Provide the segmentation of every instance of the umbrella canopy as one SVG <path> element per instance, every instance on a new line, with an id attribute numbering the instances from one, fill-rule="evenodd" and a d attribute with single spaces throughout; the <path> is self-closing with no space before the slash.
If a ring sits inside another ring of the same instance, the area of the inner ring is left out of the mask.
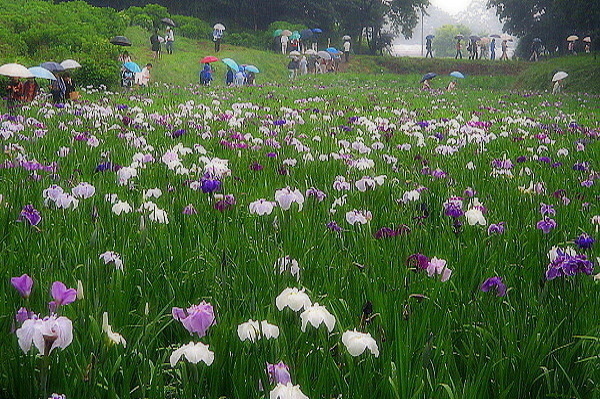
<path id="1" fill-rule="evenodd" d="M 288 36 L 288 37 L 292 35 L 292 32 L 291 31 L 286 29 L 287 30 L 283 30 L 281 33 L 282 36 Z"/>
<path id="2" fill-rule="evenodd" d="M 321 58 L 326 60 L 330 60 L 332 58 L 330 53 L 329 53 L 326 51 L 318 51 L 317 54 L 317 56 Z"/>
<path id="3" fill-rule="evenodd" d="M 219 61 L 219 59 L 217 57 L 213 56 L 206 56 L 199 61 L 202 63 L 210 63 Z"/>
<path id="4" fill-rule="evenodd" d="M 465 77 L 461 72 L 457 71 L 454 71 L 449 74 L 449 75 L 456 78 L 464 79 Z"/>
<path id="5" fill-rule="evenodd" d="M 290 52 L 289 55 L 292 56 L 299 56 L 302 54 L 298 51 L 294 50 Z"/>
<path id="6" fill-rule="evenodd" d="M 319 34 L 323 32 L 322 31 L 320 28 L 314 28 L 312 29 L 311 29 L 313 33 Z"/>
<path id="7" fill-rule="evenodd" d="M 535 43 L 540 43 L 543 41 L 539 38 L 534 38 L 532 41 Z"/>
<path id="8" fill-rule="evenodd" d="M 40 66 L 54 73 L 55 72 L 61 72 L 65 70 L 65 68 L 60 64 L 56 62 L 45 62 L 41 64 L 40 65 Z"/>
<path id="9" fill-rule="evenodd" d="M 552 79 L 552 82 L 560 81 L 560 80 L 564 79 L 569 76 L 568 73 L 567 73 L 563 71 L 560 71 L 555 73 Z"/>
<path id="10" fill-rule="evenodd" d="M 172 19 L 168 18 L 163 18 L 162 17 L 161 22 L 172 27 L 175 27 L 176 25 Z"/>
<path id="11" fill-rule="evenodd" d="M 293 40 L 296 40 L 301 38 L 300 34 L 298 33 L 300 32 L 293 32 L 293 33 L 289 38 Z"/>
<path id="12" fill-rule="evenodd" d="M 37 78 L 45 79 L 50 80 L 57 80 L 55 76 L 51 72 L 46 69 L 42 67 L 36 66 L 37 67 L 33 67 L 29 68 L 29 71 Z"/>
<path id="13" fill-rule="evenodd" d="M 281 36 L 281 35 L 283 31 L 282 29 L 276 29 L 273 33 L 273 37 L 276 37 Z"/>
<path id="14" fill-rule="evenodd" d="M 591 37 L 587 36 L 589 37 L 585 37 L 583 40 L 583 42 L 590 43 L 591 43 Z"/>
<path id="15" fill-rule="evenodd" d="M 226 29 L 224 25 L 220 23 L 218 23 L 213 26 L 214 31 L 215 30 L 220 30 L 224 31 Z"/>
<path id="16" fill-rule="evenodd" d="M 305 29 L 300 32 L 300 35 L 301 39 L 308 39 L 314 36 L 314 33 L 309 29 Z"/>
<path id="17" fill-rule="evenodd" d="M 256 66 L 252 65 L 246 65 L 245 68 L 246 71 L 254 73 L 260 73 L 259 69 Z"/>
<path id="18" fill-rule="evenodd" d="M 576 41 L 580 38 L 579 37 L 575 35 L 568 36 L 566 40 L 571 42 L 572 41 Z"/>
<path id="19" fill-rule="evenodd" d="M 501 38 L 501 36 L 497 34 L 493 34 L 488 37 L 492 38 Z"/>
<path id="20" fill-rule="evenodd" d="M 470 40 L 475 41 L 479 41 L 480 39 L 480 37 L 476 35 L 471 35 L 469 38 Z"/>
<path id="21" fill-rule="evenodd" d="M 437 74 L 433 73 L 430 72 L 430 73 L 425 74 L 420 81 L 420 82 L 424 82 L 426 80 L 430 80 L 437 76 Z"/>
<path id="22" fill-rule="evenodd" d="M 123 64 L 123 67 L 132 72 L 137 73 L 141 72 L 141 68 L 140 67 L 137 63 L 131 61 Z"/>
<path id="23" fill-rule="evenodd" d="M 110 41 L 111 44 L 121 46 L 131 46 L 132 44 L 130 40 L 127 37 L 123 36 L 114 36 Z"/>
<path id="24" fill-rule="evenodd" d="M 429 34 L 431 35 L 427 35 L 426 38 L 427 40 L 431 40 L 436 37 L 435 36 L 435 35 Z"/>
<path id="25" fill-rule="evenodd" d="M 341 38 L 345 41 L 349 41 L 351 40 L 351 36 L 347 35 L 345 35 Z"/>
<path id="26" fill-rule="evenodd" d="M 73 69 L 80 68 L 81 66 L 77 61 L 70 59 L 68 59 L 63 61 L 59 64 L 65 69 Z"/>
<path id="27" fill-rule="evenodd" d="M 313 49 L 307 49 L 305 52 L 306 55 L 316 55 L 317 53 L 317 51 Z"/>
<path id="28" fill-rule="evenodd" d="M 457 39 L 461 40 L 465 37 L 461 34 L 459 34 L 455 36 L 455 39 Z"/>
<path id="29" fill-rule="evenodd" d="M 35 77 L 32 72 L 30 72 L 24 65 L 14 63 L 4 64 L 4 65 L 0 66 L 0 75 L 12 77 L 25 78 L 30 78 Z"/>
<path id="30" fill-rule="evenodd" d="M 239 66 L 238 65 L 233 59 L 229 58 L 225 58 L 221 60 L 223 63 L 235 71 L 237 71 L 239 70 Z"/>
<path id="31" fill-rule="evenodd" d="M 513 40 L 513 38 L 509 35 L 504 34 L 504 35 L 501 36 L 501 39 L 504 40 L 512 42 Z"/>
<path id="32" fill-rule="evenodd" d="M 332 47 L 330 47 L 325 50 L 325 51 L 332 54 L 338 54 L 339 52 L 336 48 Z"/>

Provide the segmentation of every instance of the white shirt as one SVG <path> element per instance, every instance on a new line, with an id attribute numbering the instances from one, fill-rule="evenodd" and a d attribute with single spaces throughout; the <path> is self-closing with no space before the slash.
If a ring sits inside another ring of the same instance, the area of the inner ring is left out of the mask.
<path id="1" fill-rule="evenodd" d="M 351 45 L 349 41 L 345 41 L 343 45 L 343 49 L 345 52 L 349 52 L 350 51 L 350 47 Z"/>

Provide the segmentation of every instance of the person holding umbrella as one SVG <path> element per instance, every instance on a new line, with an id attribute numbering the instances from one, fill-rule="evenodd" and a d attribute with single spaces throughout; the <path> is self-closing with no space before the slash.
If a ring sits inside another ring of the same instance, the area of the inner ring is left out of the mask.
<path id="1" fill-rule="evenodd" d="M 7 88 L 7 105 L 9 109 L 14 107 L 21 99 L 21 94 L 23 90 L 23 85 L 19 78 L 13 76 L 9 81 Z"/>
<path id="2" fill-rule="evenodd" d="M 500 60 L 508 60 L 507 50 L 508 46 L 507 42 L 509 42 L 505 39 L 504 39 L 501 44 L 502 54 L 500 58 Z"/>
<path id="3" fill-rule="evenodd" d="M 462 59 L 462 55 L 461 48 L 462 50 L 461 37 L 456 36 L 457 41 L 455 46 L 456 52 L 455 60 L 459 58 Z"/>
<path id="4" fill-rule="evenodd" d="M 343 50 L 345 63 L 348 63 L 349 61 L 350 48 L 351 48 L 350 38 L 349 36 L 345 36 L 343 37 L 348 39 L 344 41 L 343 46 Z"/>
<path id="5" fill-rule="evenodd" d="M 225 31 L 225 26 L 219 23 L 214 25 L 213 30 L 213 39 L 215 52 L 219 52 L 223 35 L 224 29 Z"/>
<path id="6" fill-rule="evenodd" d="M 495 38 L 492 38 L 490 45 L 490 58 L 491 60 L 495 60 L 495 49 L 496 43 Z"/>
<path id="7" fill-rule="evenodd" d="M 529 60 L 534 62 L 538 61 L 539 55 L 539 43 L 541 43 L 541 39 L 537 38 L 534 38 L 532 42 L 531 47 L 532 52 Z"/>
<path id="8" fill-rule="evenodd" d="M 151 49 L 153 53 L 153 58 L 155 59 L 159 59 L 160 57 L 161 43 L 160 38 L 158 34 L 158 29 L 154 30 L 154 34 L 150 37 Z"/>
<path id="9" fill-rule="evenodd" d="M 168 54 L 172 54 L 173 53 L 174 43 L 174 33 L 171 26 L 167 26 L 165 34 L 165 39 L 166 45 L 165 43 L 166 50 Z"/>
<path id="10" fill-rule="evenodd" d="M 426 58 L 430 55 L 432 59 L 433 58 L 432 47 L 432 41 L 434 37 L 433 35 L 428 35 L 426 38 L 426 51 L 427 49 Z"/>

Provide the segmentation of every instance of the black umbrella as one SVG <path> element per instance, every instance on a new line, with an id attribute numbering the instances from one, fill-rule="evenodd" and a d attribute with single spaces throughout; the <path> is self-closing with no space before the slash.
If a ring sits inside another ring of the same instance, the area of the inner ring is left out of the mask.
<path id="1" fill-rule="evenodd" d="M 435 73 L 430 73 L 432 72 L 425 74 L 422 78 L 420 82 L 422 83 L 423 82 L 427 80 L 430 80 L 437 76 L 437 74 Z"/>
<path id="2" fill-rule="evenodd" d="M 455 36 L 455 39 L 457 39 L 461 40 L 465 37 L 461 34 L 459 34 Z"/>
<path id="3" fill-rule="evenodd" d="M 174 27 L 176 26 L 173 20 L 169 18 L 163 18 L 162 17 L 161 22 L 172 27 Z"/>
<path id="4" fill-rule="evenodd" d="M 497 34 L 493 34 L 488 37 L 495 38 L 501 38 L 501 36 Z"/>
<path id="5" fill-rule="evenodd" d="M 480 37 L 475 35 L 473 35 L 469 37 L 470 40 L 475 41 L 479 41 L 480 39 Z"/>
<path id="6" fill-rule="evenodd" d="M 313 31 L 309 29 L 305 29 L 300 32 L 300 35 L 301 39 L 306 39 L 310 38 L 314 36 L 314 32 Z"/>
<path id="7" fill-rule="evenodd" d="M 65 71 L 65 68 L 60 64 L 56 62 L 45 62 L 40 65 L 40 66 L 45 69 L 51 72 L 60 72 Z"/>
<path id="8" fill-rule="evenodd" d="M 130 40 L 127 37 L 123 36 L 114 36 L 110 41 L 113 45 L 124 46 L 131 46 L 132 44 Z"/>
<path id="9" fill-rule="evenodd" d="M 426 35 L 426 39 L 431 40 L 436 37 L 434 36 L 436 35 L 431 35 L 431 34 L 427 36 Z"/>

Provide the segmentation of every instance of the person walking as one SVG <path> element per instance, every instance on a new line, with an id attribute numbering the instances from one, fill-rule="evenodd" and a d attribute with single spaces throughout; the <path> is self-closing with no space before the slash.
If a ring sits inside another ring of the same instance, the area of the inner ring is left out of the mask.
<path id="1" fill-rule="evenodd" d="M 223 35 L 223 31 L 218 29 L 214 29 L 213 32 L 213 36 L 214 46 L 215 52 L 219 52 Z"/>
<path id="2" fill-rule="evenodd" d="M 507 40 L 503 40 L 501 44 L 502 54 L 500 58 L 500 60 L 508 60 L 507 50 L 508 46 L 507 44 Z"/>
<path id="3" fill-rule="evenodd" d="M 160 38 L 158 34 L 158 29 L 154 30 L 154 34 L 150 37 L 151 49 L 153 53 L 153 58 L 155 59 L 159 59 L 160 57 L 161 43 Z"/>
<path id="4" fill-rule="evenodd" d="M 349 40 L 346 40 L 343 44 L 343 49 L 345 62 L 348 63 L 349 61 L 349 56 L 350 52 L 351 44 Z"/>
<path id="5" fill-rule="evenodd" d="M 229 86 L 233 85 L 234 81 L 234 77 L 235 75 L 233 71 L 229 66 L 228 69 L 226 73 L 226 78 L 225 82 L 227 86 Z"/>
<path id="6" fill-rule="evenodd" d="M 299 71 L 300 75 L 306 75 L 308 72 L 308 61 L 306 57 L 306 56 L 303 55 L 299 62 Z"/>
<path id="7" fill-rule="evenodd" d="M 205 63 L 203 70 L 200 73 L 200 83 L 205 86 L 210 86 L 210 82 L 213 80 L 212 75 L 212 70 L 209 63 Z"/>
<path id="8" fill-rule="evenodd" d="M 428 56 L 432 56 L 430 57 L 433 58 L 432 47 L 432 39 L 429 35 L 426 39 L 426 51 L 427 49 L 426 55 L 426 59 Z"/>
<path id="9" fill-rule="evenodd" d="M 165 39 L 166 45 L 165 43 L 166 50 L 168 54 L 172 54 L 173 53 L 174 43 L 174 33 L 171 27 L 170 26 L 166 28 Z"/>
<path id="10" fill-rule="evenodd" d="M 287 66 L 287 67 L 289 74 L 289 79 L 292 80 L 297 76 L 297 71 L 299 66 L 299 62 L 297 57 L 293 57 L 289 62 Z"/>
<path id="11" fill-rule="evenodd" d="M 455 59 L 459 59 L 458 58 L 462 59 L 462 51 L 461 53 L 462 46 L 460 38 L 459 40 L 458 38 L 455 46 L 456 50 L 456 54 Z"/>
<path id="12" fill-rule="evenodd" d="M 529 60 L 535 62 L 537 62 L 539 57 L 539 49 L 538 42 L 535 40 L 534 40 L 531 45 L 531 50 L 532 52 Z"/>
<path id="13" fill-rule="evenodd" d="M 495 38 L 492 38 L 490 45 L 490 58 L 491 60 L 495 60 L 495 49 L 496 43 Z"/>
<path id="14" fill-rule="evenodd" d="M 479 59 L 478 46 L 478 41 L 475 39 L 471 39 L 472 59 L 476 60 Z"/>
<path id="15" fill-rule="evenodd" d="M 281 50 L 282 54 L 286 54 L 289 40 L 288 36 L 284 35 L 281 35 L 280 39 L 281 45 Z"/>

